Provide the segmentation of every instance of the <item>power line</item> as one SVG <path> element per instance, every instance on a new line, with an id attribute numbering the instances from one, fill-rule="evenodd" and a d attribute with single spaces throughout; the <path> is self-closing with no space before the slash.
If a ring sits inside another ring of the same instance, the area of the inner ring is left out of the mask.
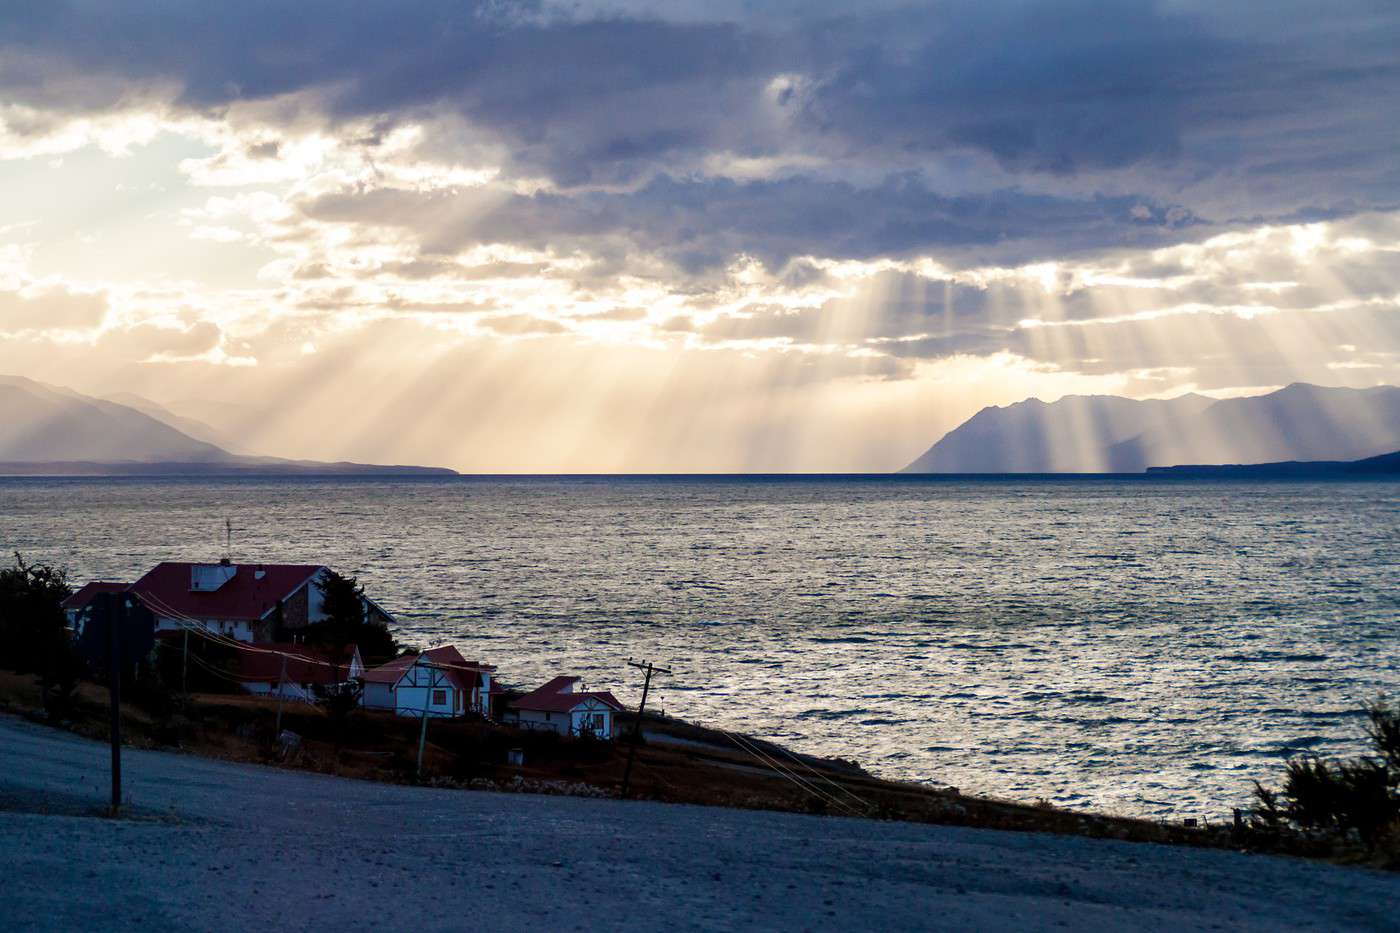
<path id="1" fill-rule="evenodd" d="M 805 780 L 794 772 L 785 768 L 778 762 L 736 734 L 722 730 L 739 749 L 746 751 L 756 759 L 809 793 L 850 813 L 860 815 L 854 808 Z"/>
<path id="2" fill-rule="evenodd" d="M 148 602 L 164 617 L 170 619 L 187 633 L 192 631 L 212 642 L 235 650 L 281 657 L 284 663 L 289 659 L 309 665 L 338 669 L 345 666 L 335 662 L 280 650 L 255 646 L 209 629 L 206 623 L 178 611 L 157 597 L 145 593 L 135 595 Z M 858 812 L 848 804 L 817 786 L 735 733 L 720 729 L 737 747 L 771 770 L 810 794 L 852 813 Z M 629 659 L 627 664 L 645 672 L 643 692 L 632 734 L 627 763 L 624 771 L 621 795 L 625 800 L 630 790 L 630 775 L 635 764 L 636 748 L 639 743 L 652 678 L 656 673 L 674 674 L 671 669 L 657 666 L 649 662 L 635 662 Z M 822 773 L 782 746 L 774 746 L 808 772 L 856 802 L 868 812 L 875 810 L 870 803 Z M 473 673 L 491 673 L 482 666 L 461 665 L 427 660 L 420 653 L 412 664 L 433 670 L 456 670 Z M 195 662 L 206 670 L 234 683 L 256 682 L 281 683 L 281 678 L 275 681 L 261 677 L 236 677 L 217 670 L 196 657 Z"/>
<path id="3" fill-rule="evenodd" d="M 789 758 L 796 762 L 813 775 L 846 795 L 872 812 L 876 809 L 873 805 L 854 793 L 847 787 L 833 780 L 828 776 L 814 768 L 800 756 L 781 745 L 774 744 L 770 747 L 776 748 Z"/>

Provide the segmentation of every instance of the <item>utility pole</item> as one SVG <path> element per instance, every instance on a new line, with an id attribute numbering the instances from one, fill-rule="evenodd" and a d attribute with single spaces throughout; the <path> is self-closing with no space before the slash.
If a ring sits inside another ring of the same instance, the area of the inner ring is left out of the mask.
<path id="1" fill-rule="evenodd" d="M 109 692 L 111 713 L 110 726 L 111 758 L 111 816 L 120 816 L 121 798 L 121 733 L 120 710 L 121 650 L 122 646 L 121 631 L 125 616 L 125 594 L 118 594 L 108 599 L 109 655 Z"/>
<path id="2" fill-rule="evenodd" d="M 429 705 L 432 694 L 433 684 L 433 672 L 435 668 L 431 664 L 422 666 L 428 673 L 429 682 L 425 690 L 425 696 L 421 720 L 420 733 L 420 740 L 418 749 L 417 768 L 417 776 L 421 777 L 422 773 Z"/>
<path id="3" fill-rule="evenodd" d="M 630 778 L 636 753 L 636 749 L 641 737 L 642 723 L 651 681 L 654 673 L 673 674 L 670 669 L 655 666 L 649 662 L 637 663 L 629 659 L 627 665 L 645 671 L 644 688 L 633 730 L 628 757 L 624 772 L 621 793 L 622 799 L 627 799 L 630 788 Z"/>
<path id="4" fill-rule="evenodd" d="M 274 732 L 274 747 L 280 740 L 284 692 L 287 670 L 287 658 L 286 654 L 281 654 L 281 671 L 279 676 L 278 689 L 278 701 L 276 719 L 276 724 Z"/>
<path id="5" fill-rule="evenodd" d="M 188 695 L 187 684 L 188 653 L 189 643 L 189 630 L 187 626 L 183 628 L 182 674 L 182 694 Z"/>

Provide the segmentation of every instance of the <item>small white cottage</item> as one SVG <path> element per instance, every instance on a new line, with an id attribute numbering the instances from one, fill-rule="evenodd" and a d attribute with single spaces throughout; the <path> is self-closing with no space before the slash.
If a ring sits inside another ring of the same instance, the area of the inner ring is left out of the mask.
<path id="1" fill-rule="evenodd" d="M 406 655 L 364 672 L 362 703 L 365 708 L 390 710 L 404 716 L 458 717 L 470 713 L 487 713 L 494 666 L 467 662 L 454 645 L 445 645 L 426 650 L 421 655 Z"/>
<path id="2" fill-rule="evenodd" d="M 509 704 L 505 716 L 507 721 L 516 723 L 527 728 L 548 729 L 564 735 L 590 735 L 603 739 L 612 739 L 615 733 L 615 713 L 624 708 L 610 692 L 580 692 L 575 688 L 581 684 L 581 678 L 564 676 L 555 678 L 544 685 Z"/>

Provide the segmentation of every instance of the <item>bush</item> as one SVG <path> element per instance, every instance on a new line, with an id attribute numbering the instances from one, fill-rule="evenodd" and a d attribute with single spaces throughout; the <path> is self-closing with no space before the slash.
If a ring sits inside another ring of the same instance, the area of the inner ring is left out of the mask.
<path id="1" fill-rule="evenodd" d="M 22 673 L 44 673 L 65 669 L 71 652 L 62 602 L 73 593 L 64 571 L 44 564 L 27 565 L 19 554 L 15 554 L 15 567 L 0 570 L 0 666 Z"/>
<path id="2" fill-rule="evenodd" d="M 72 719 L 75 715 L 77 686 L 87 673 L 86 666 L 66 639 L 49 658 L 41 677 L 41 692 L 46 715 L 52 722 L 60 722 Z"/>
<path id="3" fill-rule="evenodd" d="M 1274 790 L 1255 783 L 1255 827 L 1277 833 L 1292 829 L 1346 843 L 1354 836 L 1371 852 L 1400 840 L 1400 712 L 1382 698 L 1367 706 L 1367 736 L 1376 754 L 1341 760 L 1325 759 L 1311 754 L 1288 761 L 1282 790 Z"/>
<path id="4" fill-rule="evenodd" d="M 322 707 L 328 715 L 332 724 L 333 741 L 337 751 L 343 746 L 347 738 L 350 717 L 359 710 L 362 692 L 362 685 L 356 681 L 336 684 L 314 686 L 313 690 Z"/>

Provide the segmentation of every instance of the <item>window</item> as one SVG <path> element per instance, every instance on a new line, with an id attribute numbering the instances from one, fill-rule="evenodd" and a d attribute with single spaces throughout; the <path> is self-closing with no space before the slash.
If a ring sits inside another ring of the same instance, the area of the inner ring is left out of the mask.
<path id="1" fill-rule="evenodd" d="M 447 695 L 445 690 L 433 690 L 432 695 L 432 705 L 446 705 L 447 701 Z"/>
<path id="2" fill-rule="evenodd" d="M 605 726 L 605 715 L 601 713 L 596 713 L 591 716 L 592 721 L 591 728 L 595 731 L 600 732 L 604 730 Z"/>

